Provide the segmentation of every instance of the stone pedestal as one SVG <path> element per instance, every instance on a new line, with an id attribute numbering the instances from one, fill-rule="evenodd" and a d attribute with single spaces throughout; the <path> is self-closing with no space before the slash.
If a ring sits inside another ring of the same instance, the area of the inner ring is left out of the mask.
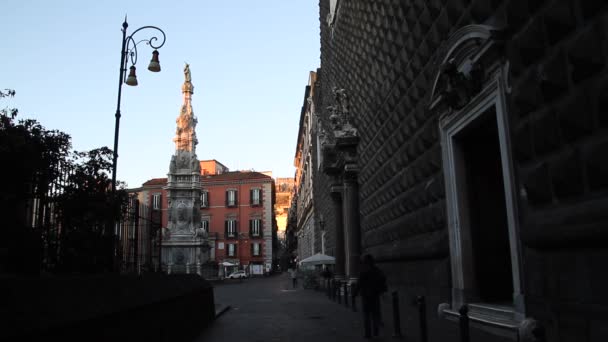
<path id="1" fill-rule="evenodd" d="M 164 270 L 167 271 L 167 265 L 171 265 L 171 273 L 194 273 L 201 274 L 201 265 L 209 260 L 208 245 L 201 243 L 201 244 L 183 245 L 171 245 L 163 244 L 162 258 L 162 262 L 164 266 Z"/>

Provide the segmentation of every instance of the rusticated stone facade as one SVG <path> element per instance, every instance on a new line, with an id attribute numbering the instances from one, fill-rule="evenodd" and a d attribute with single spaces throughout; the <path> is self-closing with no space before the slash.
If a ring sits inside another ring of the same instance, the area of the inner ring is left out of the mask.
<path id="1" fill-rule="evenodd" d="M 608 339 L 608 277 L 604 269 L 608 258 L 608 153 L 608 100 L 608 6 L 605 1 L 526 0 L 414 0 L 338 1 L 320 0 L 321 62 L 313 101 L 321 126 L 332 134 L 329 106 L 336 105 L 333 89 L 342 89 L 348 94 L 351 123 L 359 131 L 356 157 L 362 253 L 372 253 L 388 276 L 390 290 L 399 293 L 402 329 L 408 339 L 418 339 L 418 309 L 412 304 L 418 296 L 424 295 L 429 341 L 455 340 L 458 333 L 458 305 L 470 304 L 472 341 L 514 341 L 520 333 L 522 340 L 549 340 L 603 341 Z M 317 171 L 314 181 L 314 211 L 325 218 L 327 254 L 335 255 L 336 217 L 332 199 L 332 185 L 345 184 L 343 170 L 332 175 Z M 314 169 L 328 163 L 323 153 L 311 153 Z M 386 329 L 390 329 L 390 301 L 384 301 Z M 312 151 L 322 151 L 319 139 L 312 139 Z"/>

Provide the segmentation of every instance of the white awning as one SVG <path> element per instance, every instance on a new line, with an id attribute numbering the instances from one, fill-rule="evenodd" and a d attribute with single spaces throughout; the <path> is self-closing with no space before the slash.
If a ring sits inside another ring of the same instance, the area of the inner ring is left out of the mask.
<path id="1" fill-rule="evenodd" d="M 335 264 L 335 259 L 334 257 L 319 253 L 318 253 L 314 255 L 304 259 L 300 261 L 301 266 L 305 264 L 309 265 L 318 265 L 331 264 Z"/>

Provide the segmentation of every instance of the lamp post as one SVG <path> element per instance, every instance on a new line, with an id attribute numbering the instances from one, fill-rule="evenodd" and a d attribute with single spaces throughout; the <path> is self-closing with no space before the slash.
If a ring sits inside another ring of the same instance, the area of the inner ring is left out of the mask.
<path id="1" fill-rule="evenodd" d="M 116 189 L 116 173 L 118 153 L 119 124 L 121 115 L 120 110 L 122 86 L 123 82 L 134 87 L 138 84 L 136 76 L 137 50 L 137 44 L 144 42 L 154 49 L 148 69 L 153 72 L 158 72 L 161 70 L 158 58 L 158 49 L 164 45 L 166 37 L 164 32 L 160 28 L 153 26 L 145 26 L 141 27 L 128 36 L 126 35 L 128 25 L 126 16 L 122 28 L 122 46 L 121 55 L 118 93 L 117 108 L 115 116 L 115 127 L 113 155 L 112 174 L 112 193 L 114 196 Z M 162 38 L 156 46 L 158 39 L 155 35 L 148 39 L 144 39 L 136 42 L 133 37 L 138 32 L 145 29 L 151 29 L 156 30 L 162 34 Z M 126 77 L 125 73 L 127 68 L 127 64 L 130 59 L 131 65 L 129 69 L 129 75 Z"/>

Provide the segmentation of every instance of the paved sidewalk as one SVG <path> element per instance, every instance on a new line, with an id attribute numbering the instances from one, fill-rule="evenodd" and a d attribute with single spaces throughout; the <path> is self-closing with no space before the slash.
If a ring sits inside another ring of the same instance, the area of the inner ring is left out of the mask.
<path id="1" fill-rule="evenodd" d="M 294 291 L 291 287 L 291 282 L 286 273 L 268 278 L 248 279 L 240 283 L 218 284 L 214 290 L 216 303 L 231 307 L 222 315 L 195 340 L 198 341 L 213 342 L 226 341 L 284 341 L 289 342 L 370 341 L 363 338 L 362 314 L 330 300 L 324 292 L 299 288 Z M 380 337 L 373 338 L 372 341 L 391 341 L 390 332 L 381 330 Z"/>

